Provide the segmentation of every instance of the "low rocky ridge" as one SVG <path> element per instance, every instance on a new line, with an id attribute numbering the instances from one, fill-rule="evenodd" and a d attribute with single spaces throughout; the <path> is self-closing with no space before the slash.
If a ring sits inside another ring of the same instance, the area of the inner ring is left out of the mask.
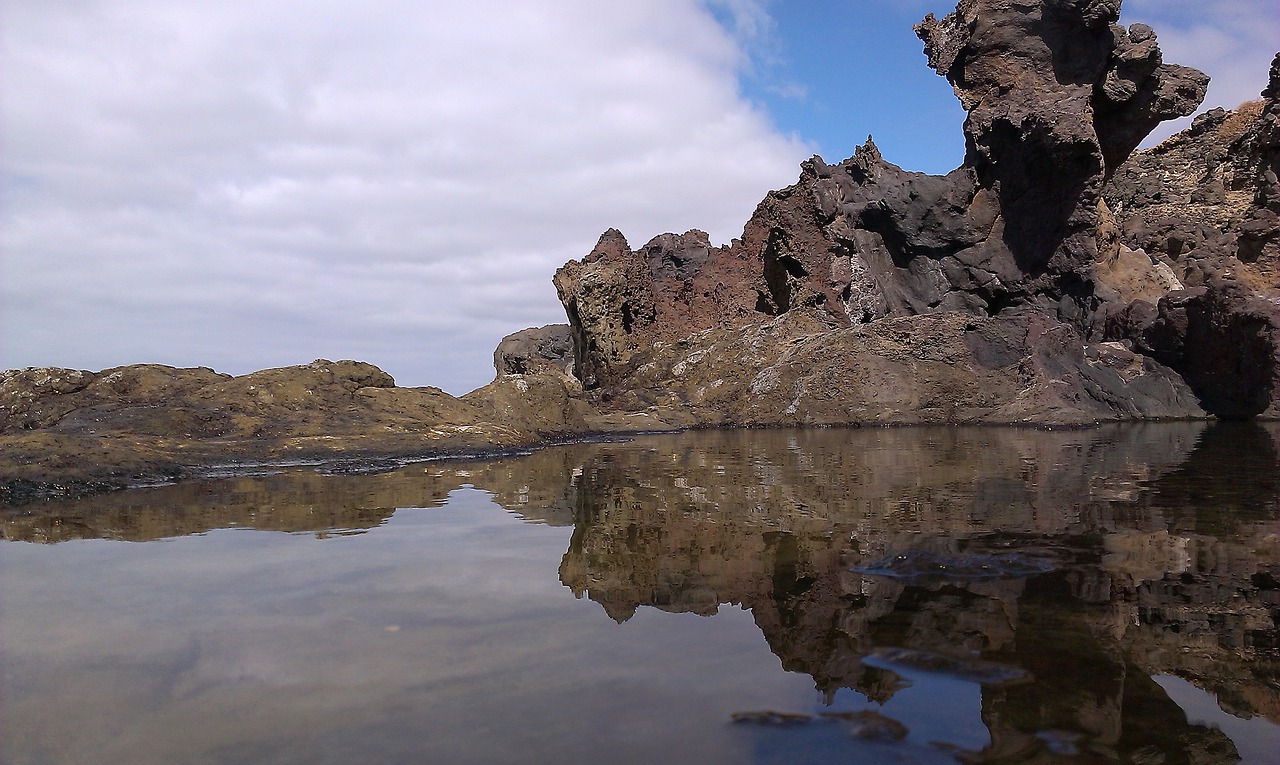
<path id="1" fill-rule="evenodd" d="M 0 436 L 4 498 L 14 500 L 53 494 L 73 494 L 131 484 L 169 480 L 221 468 L 273 462 L 318 462 L 357 458 L 365 460 L 513 447 L 555 434 L 525 425 L 491 421 L 479 407 L 434 388 L 397 388 L 389 375 L 372 365 L 358 362 L 318 360 L 308 365 L 265 370 L 234 378 L 208 369 L 179 369 L 157 365 L 132 365 L 96 373 L 52 368 L 23 369 L 0 373 Z"/>
<path id="2" fill-rule="evenodd" d="M 1081 426 L 1126 419 L 1280 416 L 1280 53 L 1260 101 L 1200 116 L 1191 129 L 1148 151 L 1133 150 L 1160 121 L 1193 112 L 1205 94 L 1207 76 L 1163 61 L 1154 31 L 1142 24 L 1118 27 L 1120 0 L 961 0 L 953 14 L 916 25 L 930 66 L 948 79 L 967 112 L 965 162 L 945 177 L 909 172 L 886 161 L 870 139 L 843 163 L 807 160 L 795 185 L 767 194 L 735 241 L 717 248 L 702 231 L 659 235 L 637 250 L 611 228 L 588 255 L 561 268 L 553 277 L 569 323 L 515 332 L 495 350 L 495 381 L 458 399 L 436 388 L 403 388 L 369 363 L 324 361 L 233 377 L 208 370 L 136 365 L 99 372 L 31 368 L 0 373 L 0 497 L 10 501 L 189 476 L 220 467 L 292 461 L 376 465 L 432 455 L 507 449 L 591 433 L 729 425 L 912 423 L 1004 423 Z"/>

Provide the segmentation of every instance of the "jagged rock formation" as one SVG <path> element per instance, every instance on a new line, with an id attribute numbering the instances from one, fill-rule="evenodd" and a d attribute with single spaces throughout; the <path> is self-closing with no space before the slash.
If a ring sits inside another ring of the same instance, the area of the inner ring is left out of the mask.
<path id="1" fill-rule="evenodd" d="M 568 435 L 709 425 L 965 422 L 1087 425 L 1112 420 L 1280 415 L 1280 54 L 1261 100 L 1230 113 L 1215 110 L 1157 149 L 1129 155 L 1158 121 L 1193 111 L 1205 92 L 1204 74 L 1163 62 L 1153 31 L 1142 24 L 1118 27 L 1119 0 L 962 0 L 953 14 L 917 25 L 930 66 L 947 78 L 967 111 L 965 164 L 943 177 L 909 172 L 886 161 L 870 139 L 844 162 L 805 161 L 796 185 L 767 194 L 734 242 L 715 247 L 701 231 L 661 235 L 635 250 L 617 230 L 608 230 L 588 255 L 561 268 L 553 278 L 570 323 L 516 332 L 494 351 L 495 381 L 459 399 L 433 388 L 400 388 L 371 364 L 326 361 L 235 377 L 142 364 L 97 373 L 49 368 L 0 373 L 0 498 L 21 498 L 193 475 L 217 463 L 291 460 L 380 459 L 524 445 Z"/>
<path id="2" fill-rule="evenodd" d="M 1166 263 L 1188 286 L 1198 286 L 1211 274 L 1230 272 L 1256 291 L 1280 288 L 1280 167 L 1280 54 L 1271 66 L 1270 81 L 1261 98 L 1229 111 L 1218 108 L 1200 115 L 1190 128 L 1150 150 L 1139 153 L 1114 176 L 1104 190 L 1105 200 L 1120 229 L 1113 247 L 1126 247 Z"/>
<path id="3" fill-rule="evenodd" d="M 1116 228 L 1110 263 L 1127 259 L 1177 277 L 1181 282 L 1165 295 L 1122 290 L 1100 313 L 1108 337 L 1120 339 L 1181 372 L 1211 412 L 1238 418 L 1266 411 L 1280 415 L 1280 180 L 1280 54 L 1276 55 L 1262 100 L 1248 103 L 1231 113 L 1218 108 L 1198 117 L 1191 129 L 1134 158 L 1105 188 L 1105 205 L 1113 211 Z"/>
<path id="4" fill-rule="evenodd" d="M 1203 293 L 1166 295 L 1185 286 L 1173 267 L 1137 251 L 1128 217 L 1118 218 L 1104 197 L 1106 188 L 1157 188 L 1162 180 L 1120 169 L 1140 141 L 1162 120 L 1191 113 L 1203 97 L 1208 79 L 1198 71 L 1163 62 L 1153 31 L 1144 25 L 1117 26 L 1120 2 L 965 0 L 944 20 L 929 16 L 917 27 L 931 67 L 948 78 L 967 112 L 965 164 L 945 177 L 908 172 L 884 160 L 870 139 L 853 157 L 833 166 L 816 157 L 803 163 L 799 182 L 764 198 L 737 241 L 715 248 L 701 231 L 661 235 L 636 251 L 612 229 L 581 262 L 569 262 L 554 278 L 574 335 L 576 373 L 593 401 L 606 410 L 645 412 L 676 424 L 896 421 L 1087 423 L 1113 419 L 1216 415 L 1241 418 L 1263 413 L 1280 395 L 1280 307 L 1205 278 Z M 1246 130 L 1250 156 L 1239 173 L 1256 200 L 1235 222 L 1248 252 L 1263 251 L 1275 237 L 1266 164 L 1275 153 L 1274 107 L 1267 106 Z M 963 340 L 978 330 L 1001 338 L 997 365 Z M 723 373 L 689 385 L 685 371 L 727 352 Z M 779 318 L 802 313 L 803 331 L 778 333 Z M 1045 333 L 1056 335 L 1057 363 L 1043 365 Z M 901 363 L 878 384 L 861 381 L 882 371 L 887 354 Z M 1046 389 L 1059 392 L 1055 401 L 1029 409 L 1020 402 L 1043 402 Z M 945 347 L 925 349 L 911 338 L 932 336 Z M 1114 375 L 1107 383 L 1089 382 L 1106 365 Z M 784 396 L 769 396 L 783 376 L 789 378 Z"/>

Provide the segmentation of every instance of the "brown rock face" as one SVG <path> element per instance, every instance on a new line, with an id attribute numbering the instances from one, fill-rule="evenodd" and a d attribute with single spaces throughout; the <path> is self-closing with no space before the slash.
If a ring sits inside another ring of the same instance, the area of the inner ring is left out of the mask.
<path id="1" fill-rule="evenodd" d="M 703 424 L 772 425 L 834 425 L 854 423 L 1046 423 L 1082 425 L 1117 419 L 1150 419 L 1204 415 L 1190 387 L 1170 369 L 1117 343 L 1086 344 L 1077 329 L 1029 308 L 996 318 L 953 312 L 887 318 L 864 325 L 838 327 L 823 313 L 812 309 L 790 311 L 764 324 L 703 331 L 637 356 L 625 390 L 614 391 L 602 407 L 649 413 L 672 426 Z"/>
<path id="2" fill-rule="evenodd" d="M 682 235 L 665 234 L 655 238 L 639 250 L 632 250 L 622 233 L 610 228 L 581 262 L 572 261 L 557 271 L 554 281 L 570 320 L 576 374 L 586 387 L 614 386 L 637 353 L 657 342 L 674 340 L 692 329 L 739 325 L 755 319 L 756 294 L 750 289 L 741 289 L 744 282 L 758 281 L 747 261 L 731 248 L 713 248 L 704 232 L 692 230 Z"/>
<path id="3" fill-rule="evenodd" d="M 1160 300 L 1155 318 L 1142 329 L 1139 348 L 1183 374 L 1206 408 L 1224 418 L 1241 419 L 1264 413 L 1280 396 L 1280 292 L 1269 298 L 1255 293 L 1239 282 L 1215 277 L 1204 286 L 1189 290 L 1172 292 Z"/>
<path id="4" fill-rule="evenodd" d="M 1244 263 L 1255 264 L 1255 269 L 1270 276 L 1271 287 L 1280 287 L 1280 77 L 1280 52 L 1271 64 L 1269 83 L 1262 93 L 1264 105 L 1259 119 L 1233 148 L 1235 157 L 1240 158 L 1243 171 L 1253 178 L 1257 187 L 1250 208 L 1241 224 L 1237 255 Z"/>
<path id="5" fill-rule="evenodd" d="M 1205 408 L 1223 417 L 1241 418 L 1263 413 L 1280 414 L 1280 362 L 1275 355 L 1280 339 L 1280 203 L 1280 53 L 1272 64 L 1269 84 L 1259 99 L 1230 112 L 1218 108 L 1198 117 L 1190 129 L 1147 151 L 1137 153 L 1110 181 L 1104 191 L 1107 208 L 1115 211 L 1119 253 L 1138 262 L 1145 258 L 1190 286 L 1161 296 L 1119 290 L 1119 300 L 1103 308 L 1107 337 L 1123 340 L 1178 370 L 1198 393 Z"/>
<path id="6" fill-rule="evenodd" d="M 43 496 L 75 494 L 200 474 L 211 467 L 271 461 L 404 458 L 450 450 L 484 449 L 530 443 L 538 438 L 535 427 L 555 418 L 496 419 L 487 401 L 466 402 L 435 388 L 398 388 L 389 374 L 364 362 L 319 360 L 305 365 L 270 369 L 234 377 L 203 368 L 179 369 L 157 365 L 126 366 L 99 372 L 49 368 L 0 371 L 0 502 L 17 501 Z"/>
<path id="7" fill-rule="evenodd" d="M 966 111 L 964 165 L 944 177 L 910 172 L 885 161 L 871 140 L 838 165 L 815 158 L 803 163 L 797 184 L 765 196 L 739 238 L 725 247 L 712 247 L 702 232 L 660 236 L 634 251 L 618 231 L 607 231 L 591 254 L 560 269 L 554 280 L 572 326 L 576 375 L 604 407 L 627 411 L 666 410 L 675 422 L 1030 421 L 1080 423 L 1107 419 L 1204 415 L 1185 383 L 1156 360 L 1134 352 L 1130 333 L 1101 337 L 1103 327 L 1141 329 L 1150 317 L 1122 311 L 1133 299 L 1154 302 L 1184 284 L 1167 264 L 1155 262 L 1122 234 L 1125 218 L 1102 198 L 1105 184 L 1156 124 L 1195 110 L 1209 80 L 1197 71 L 1163 62 L 1153 31 L 1144 25 L 1119 28 L 1117 0 L 963 0 L 952 14 L 917 25 L 931 67 L 948 78 Z M 792 383 L 828 402 L 806 411 L 801 393 L 775 401 L 759 384 L 761 372 L 785 361 Z M 782 347 L 759 341 L 781 317 L 800 311 L 820 327 Z M 686 385 L 691 358 L 703 366 L 713 345 L 744 371 Z M 1003 337 L 1003 366 L 996 370 L 960 339 L 976 329 Z M 895 354 L 913 359 L 911 384 L 896 383 L 898 372 L 866 384 L 864 374 Z M 913 338 L 933 335 L 940 324 L 948 326 L 946 360 L 928 365 Z M 810 359 L 795 358 L 794 347 L 817 347 Z M 1210 404 L 1234 415 L 1238 409 L 1209 395 Z M 1089 340 L 1126 340 L 1125 347 L 1093 343 Z M 1044 362 L 1049 337 L 1058 349 Z M 1116 379 L 1098 385 L 1102 368 Z"/>
<path id="8" fill-rule="evenodd" d="M 1183 282 L 1195 287 L 1214 274 L 1231 272 L 1255 290 L 1280 288 L 1280 183 L 1276 179 L 1280 163 L 1280 55 L 1272 67 L 1272 84 L 1263 91 L 1263 97 L 1232 110 L 1214 109 L 1197 118 L 1190 129 L 1149 150 L 1139 152 L 1117 172 L 1104 189 L 1105 203 L 1114 214 L 1121 243 L 1169 266 Z"/>

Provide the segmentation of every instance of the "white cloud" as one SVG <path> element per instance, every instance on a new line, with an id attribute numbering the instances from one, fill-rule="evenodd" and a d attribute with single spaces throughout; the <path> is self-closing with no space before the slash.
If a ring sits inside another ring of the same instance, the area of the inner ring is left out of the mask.
<path id="1" fill-rule="evenodd" d="M 556 266 L 587 253 L 603 229 L 616 225 L 637 245 L 660 232 L 704 228 L 719 242 L 736 235 L 765 190 L 790 184 L 813 147 L 776 133 L 767 116 L 741 96 L 738 78 L 785 55 L 766 0 L 476 0 L 468 4 L 433 0 L 267 0 L 251 4 L 169 0 L 8 0 L 0 5 L 3 168 L 0 207 L 0 367 L 53 364 L 86 368 L 149 361 L 241 372 L 324 357 L 365 359 L 386 368 L 403 384 L 437 384 L 457 393 L 488 381 L 491 350 L 501 336 L 526 326 L 564 320 L 550 280 Z M 1167 60 L 1197 66 L 1215 77 L 1206 107 L 1257 97 L 1280 34 L 1271 0 L 1229 0 L 1209 6 L 1188 0 L 1127 0 L 1124 21 L 1147 21 L 1157 29 Z M 797 99 L 810 84 L 777 82 Z"/>
<path id="2" fill-rule="evenodd" d="M 1126 0 L 1123 6 L 1122 23 L 1144 22 L 1154 28 L 1166 62 L 1195 67 L 1211 76 L 1210 87 L 1200 111 L 1220 106 L 1231 110 L 1245 101 L 1256 99 L 1267 83 L 1270 62 L 1280 49 L 1280 7 L 1272 0 L 1221 0 L 1208 4 L 1200 0 Z M 1162 124 L 1143 145 L 1149 146 L 1190 125 L 1191 117 Z"/>
<path id="3" fill-rule="evenodd" d="M 809 148 L 775 133 L 766 117 L 738 98 L 737 75 L 747 60 L 738 43 L 697 0 L 600 3 L 595 0 L 302 2 L 294 0 L 231 4 L 170 0 L 12 1 L 3 6 L 4 151 L 0 367 L 52 364 L 93 368 L 144 360 L 243 371 L 326 356 L 360 358 L 382 365 L 404 384 L 437 384 L 458 393 L 488 380 L 491 350 L 500 336 L 528 325 L 564 320 L 549 278 L 562 262 L 585 254 L 606 227 L 619 226 L 637 245 L 658 232 L 703 227 L 719 242 L 736 235 L 765 190 L 788 184 Z M 749 3 L 733 3 L 744 23 L 766 24 Z"/>

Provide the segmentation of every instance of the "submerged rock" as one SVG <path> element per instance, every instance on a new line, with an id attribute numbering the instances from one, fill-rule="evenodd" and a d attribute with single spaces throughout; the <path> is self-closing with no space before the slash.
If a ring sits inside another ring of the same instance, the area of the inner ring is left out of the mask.
<path id="1" fill-rule="evenodd" d="M 731 717 L 734 723 L 774 727 L 795 728 L 825 724 L 838 724 L 849 737 L 857 739 L 890 743 L 900 741 L 908 736 L 909 730 L 905 724 L 874 710 L 844 711 L 827 711 L 815 715 L 766 710 L 734 713 Z"/>
<path id="2" fill-rule="evenodd" d="M 875 576 L 884 576 L 914 585 L 931 584 L 952 581 L 973 581 L 1009 578 L 1023 578 L 1049 572 L 1058 568 L 1058 564 L 1050 558 L 1020 551 L 947 555 L 921 550 L 907 550 L 867 564 L 853 567 L 852 571 Z"/>
<path id="3" fill-rule="evenodd" d="M 1018 667 L 984 660 L 973 657 L 959 657 L 923 650 L 904 648 L 877 648 L 871 652 L 870 656 L 887 664 L 939 673 L 986 685 L 1005 685 L 1023 682 L 1031 678 L 1026 671 Z"/>
<path id="4" fill-rule="evenodd" d="M 735 712 L 730 716 L 734 723 L 768 726 L 790 726 L 808 723 L 813 720 L 813 716 L 808 714 L 779 712 L 772 710 L 765 710 L 761 711 Z"/>

